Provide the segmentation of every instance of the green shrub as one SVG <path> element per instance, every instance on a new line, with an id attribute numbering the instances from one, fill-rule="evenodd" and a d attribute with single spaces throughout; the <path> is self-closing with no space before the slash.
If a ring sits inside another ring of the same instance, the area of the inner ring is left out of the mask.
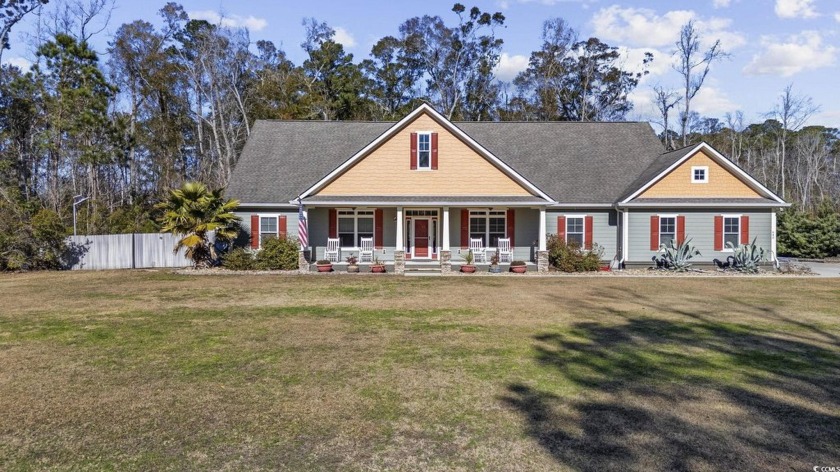
<path id="1" fill-rule="evenodd" d="M 37 204 L 29 204 L 19 201 L 15 196 L 0 190 L 0 271 L 11 270 L 52 270 L 61 269 L 64 264 L 64 257 L 68 249 L 66 239 L 68 232 L 57 213 L 49 209 L 42 208 Z"/>
<path id="2" fill-rule="evenodd" d="M 256 267 L 256 262 L 252 252 L 247 249 L 239 247 L 240 248 L 234 248 L 222 257 L 222 266 L 227 269 L 232 270 L 254 270 Z"/>
<path id="3" fill-rule="evenodd" d="M 565 272 L 574 272 L 595 271 L 599 270 L 603 249 L 597 244 L 593 244 L 593 249 L 588 251 L 582 249 L 576 244 L 567 244 L 565 240 L 555 235 L 550 235 L 547 242 L 547 248 L 549 255 L 549 264 L 559 270 Z"/>
<path id="4" fill-rule="evenodd" d="M 294 270 L 298 269 L 299 253 L 299 246 L 296 240 L 284 238 L 279 239 L 275 238 L 271 238 L 263 241 L 262 248 L 256 255 L 256 268 L 262 270 Z"/>
<path id="5" fill-rule="evenodd" d="M 829 208 L 822 209 L 816 214 L 809 214 L 792 208 L 780 213 L 778 219 L 778 249 L 779 255 L 807 258 L 820 258 L 840 255 L 840 219 L 837 214 Z"/>

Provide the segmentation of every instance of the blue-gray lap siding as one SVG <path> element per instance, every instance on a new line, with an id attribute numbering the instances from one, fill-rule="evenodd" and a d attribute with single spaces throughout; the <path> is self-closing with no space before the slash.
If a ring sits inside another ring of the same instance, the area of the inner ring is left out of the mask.
<path id="1" fill-rule="evenodd" d="M 582 210 L 546 211 L 546 230 L 547 234 L 557 234 L 557 218 L 560 216 L 593 216 L 593 243 L 596 243 L 603 248 L 602 260 L 611 260 L 617 255 L 620 244 L 620 233 L 619 221 L 616 211 L 611 209 L 596 209 L 592 210 L 580 209 Z"/>
<path id="2" fill-rule="evenodd" d="M 281 215 L 286 215 L 286 221 L 287 237 L 292 238 L 297 238 L 298 234 L 298 214 L 297 210 L 286 209 L 246 208 L 240 207 L 235 213 L 241 220 L 240 224 L 241 230 L 235 242 L 235 246 L 250 247 L 251 221 L 251 216 L 256 214 L 262 217 L 278 217 Z"/>
<path id="3" fill-rule="evenodd" d="M 664 211 L 631 211 L 629 219 L 629 250 L 628 263 L 650 263 L 652 257 L 661 253 L 650 250 L 650 220 L 653 215 L 685 215 L 685 236 L 702 254 L 694 259 L 699 262 L 710 262 L 716 258 L 722 260 L 732 254 L 732 251 L 714 251 L 714 217 L 721 215 L 740 215 L 749 216 L 749 238 L 751 242 L 756 237 L 756 244 L 769 252 L 771 247 L 772 223 L 772 210 L 734 209 L 723 211 L 697 210 L 674 210 Z"/>

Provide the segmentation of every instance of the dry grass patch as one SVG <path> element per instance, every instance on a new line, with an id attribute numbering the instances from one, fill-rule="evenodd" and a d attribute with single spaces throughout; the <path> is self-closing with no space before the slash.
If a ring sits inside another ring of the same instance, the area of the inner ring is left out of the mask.
<path id="1" fill-rule="evenodd" d="M 837 462 L 836 444 L 840 444 L 840 291 L 833 280 L 763 279 L 475 278 L 178 276 L 165 272 L 115 272 L 0 275 L 0 289 L 6 295 L 0 325 L 0 469 L 199 469 L 606 470 L 718 470 L 750 467 L 804 469 Z"/>

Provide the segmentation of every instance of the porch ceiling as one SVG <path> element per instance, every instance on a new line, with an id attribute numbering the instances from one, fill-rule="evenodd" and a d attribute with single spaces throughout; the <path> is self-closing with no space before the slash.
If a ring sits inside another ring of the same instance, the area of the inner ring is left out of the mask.
<path id="1" fill-rule="evenodd" d="M 546 206 L 552 203 L 538 197 L 526 196 L 399 196 L 317 196 L 306 197 L 302 201 L 304 205 L 317 206 L 361 205 L 416 206 L 533 206 Z"/>

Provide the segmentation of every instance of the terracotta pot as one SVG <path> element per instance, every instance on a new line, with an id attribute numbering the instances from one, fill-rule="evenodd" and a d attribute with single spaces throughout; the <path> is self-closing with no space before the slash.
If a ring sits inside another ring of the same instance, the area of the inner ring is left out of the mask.
<path id="1" fill-rule="evenodd" d="M 476 271 L 476 267 L 473 265 L 462 265 L 460 269 L 461 272 L 466 273 L 473 273 Z"/>
<path id="2" fill-rule="evenodd" d="M 386 269 L 385 265 L 372 265 L 371 268 L 371 272 L 374 273 L 385 273 Z"/>
<path id="3" fill-rule="evenodd" d="M 598 269 L 601 271 L 610 271 L 611 269 L 609 265 L 604 265 L 606 266 L 602 266 Z"/>
<path id="4" fill-rule="evenodd" d="M 525 273 L 527 269 L 527 267 L 523 265 L 524 266 L 512 266 L 510 267 L 510 271 L 516 273 Z"/>
<path id="5" fill-rule="evenodd" d="M 316 266 L 318 270 L 318 272 L 330 272 L 334 269 L 332 264 L 316 264 Z"/>

